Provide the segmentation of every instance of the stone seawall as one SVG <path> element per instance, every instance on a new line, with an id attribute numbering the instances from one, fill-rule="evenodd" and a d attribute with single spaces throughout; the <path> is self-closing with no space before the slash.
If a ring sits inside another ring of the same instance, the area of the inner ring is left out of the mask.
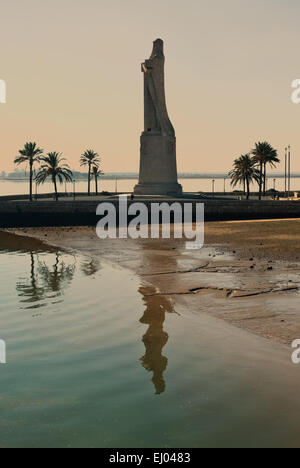
<path id="1" fill-rule="evenodd" d="M 13 227 L 20 227 L 65 226 L 95 225 L 100 218 L 96 215 L 96 211 L 99 201 L 55 201 L 34 202 L 0 202 L 0 228 Z M 264 219 L 281 218 L 300 218 L 300 202 L 294 201 L 218 201 L 210 200 L 204 202 L 205 208 L 205 221 L 240 220 Z M 169 203 L 178 202 L 182 204 L 192 202 L 189 200 L 174 200 L 169 200 Z M 118 200 L 103 200 L 103 202 L 113 203 L 116 207 L 118 212 Z M 151 201 L 147 200 L 144 203 L 150 208 Z M 194 201 L 194 214 L 196 201 Z"/>

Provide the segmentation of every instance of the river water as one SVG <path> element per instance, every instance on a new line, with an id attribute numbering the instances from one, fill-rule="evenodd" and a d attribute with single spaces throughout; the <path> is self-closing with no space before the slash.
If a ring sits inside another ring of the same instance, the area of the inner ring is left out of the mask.
<path id="1" fill-rule="evenodd" d="M 1 395 L 0 446 L 5 447 L 203 447 L 281 447 L 300 446 L 300 428 L 298 415 L 300 408 L 300 368 L 291 364 L 289 349 L 249 334 L 159 296 L 151 297 L 152 288 L 133 273 L 97 259 L 67 253 L 0 233 L 1 337 L 7 344 L 7 364 L 0 364 Z"/>
<path id="2" fill-rule="evenodd" d="M 101 180 L 99 182 L 99 192 L 104 191 L 115 192 L 117 188 L 117 192 L 132 192 L 138 180 Z M 26 181 L 18 181 L 0 180 L 0 196 L 28 194 L 29 189 L 29 183 Z M 185 192 L 211 192 L 213 184 L 211 178 L 206 179 L 184 179 L 178 180 L 182 185 Z M 33 187 L 34 192 L 41 193 L 53 193 L 53 185 L 51 182 L 47 182 L 43 185 L 36 188 L 35 183 Z M 214 186 L 215 193 L 216 192 L 224 193 L 224 179 L 215 179 Z M 75 185 L 75 192 L 87 192 L 87 181 L 77 181 Z M 291 191 L 295 191 L 300 190 L 300 178 L 291 179 Z M 73 192 L 73 184 L 71 183 L 61 185 L 59 189 L 62 192 Z M 284 190 L 284 179 L 277 179 L 275 185 L 276 189 L 280 190 Z M 232 191 L 232 187 L 230 187 L 230 181 L 226 179 L 225 186 L 225 191 Z M 274 183 L 273 178 L 268 180 L 268 188 L 274 188 Z M 92 181 L 92 191 L 95 191 L 94 181 Z M 257 191 L 257 184 L 254 189 Z"/>

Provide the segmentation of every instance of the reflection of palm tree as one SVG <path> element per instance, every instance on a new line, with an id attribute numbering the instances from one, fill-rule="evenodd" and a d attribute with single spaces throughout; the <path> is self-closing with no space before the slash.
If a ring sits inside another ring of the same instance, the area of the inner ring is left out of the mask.
<path id="1" fill-rule="evenodd" d="M 101 266 L 98 260 L 97 260 L 93 258 L 89 261 L 86 261 L 82 263 L 81 268 L 82 272 L 87 276 L 92 276 L 98 272 L 100 270 Z"/>
<path id="2" fill-rule="evenodd" d="M 146 306 L 146 309 L 143 316 L 140 320 L 141 323 L 150 325 L 142 340 L 146 349 L 146 353 L 141 359 L 143 367 L 148 371 L 153 373 L 152 381 L 155 387 L 156 394 L 160 394 L 164 392 L 166 386 L 163 374 L 167 367 L 168 359 L 162 355 L 162 351 L 168 340 L 168 334 L 163 330 L 163 326 L 166 312 L 172 313 L 174 311 L 170 300 L 162 296 L 156 296 L 150 295 L 155 292 L 155 288 L 148 286 L 150 287 L 141 287 L 139 291 L 144 297 L 143 299 Z"/>
<path id="3" fill-rule="evenodd" d="M 60 255 L 57 251 L 55 255 L 55 262 L 51 270 L 44 262 L 39 259 L 38 254 L 31 251 L 30 254 L 30 278 L 28 279 L 17 282 L 16 289 L 19 293 L 19 296 L 23 298 L 20 302 L 31 303 L 37 303 L 33 306 L 28 307 L 31 308 L 39 308 L 42 306 L 41 301 L 45 300 L 49 295 L 49 293 L 55 293 L 54 297 L 60 296 L 62 293 L 64 288 L 72 281 L 75 271 L 75 265 L 66 265 L 64 261 L 60 259 Z M 36 264 L 36 259 L 37 261 L 37 267 Z"/>
<path id="4" fill-rule="evenodd" d="M 21 297 L 27 298 L 21 301 L 22 302 L 31 303 L 41 301 L 44 297 L 44 289 L 38 286 L 37 276 L 35 270 L 35 260 L 33 252 L 30 252 L 30 276 L 29 280 L 17 282 L 16 289 Z"/>
<path id="5" fill-rule="evenodd" d="M 74 264 L 66 266 L 65 262 L 60 260 L 60 254 L 56 253 L 55 261 L 52 272 L 48 267 L 45 262 L 39 262 L 39 266 L 38 268 L 39 274 L 44 284 L 46 291 L 54 292 L 60 295 L 66 285 L 67 285 L 71 282 L 74 276 L 75 270 L 75 266 Z"/>

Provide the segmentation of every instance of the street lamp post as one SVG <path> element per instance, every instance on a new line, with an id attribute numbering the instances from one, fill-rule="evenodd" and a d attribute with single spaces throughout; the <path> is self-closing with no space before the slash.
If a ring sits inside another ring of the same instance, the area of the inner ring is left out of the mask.
<path id="1" fill-rule="evenodd" d="M 289 144 L 288 149 L 288 197 L 290 197 L 291 187 L 291 147 Z"/>
<path id="2" fill-rule="evenodd" d="M 215 179 L 213 179 L 212 182 L 212 193 L 214 197 L 215 189 Z"/>
<path id="3" fill-rule="evenodd" d="M 224 195 L 226 195 L 226 178 L 224 178 Z"/>
<path id="4" fill-rule="evenodd" d="M 75 202 L 76 196 L 76 187 L 75 186 L 76 182 L 74 178 L 73 183 L 73 198 Z"/>
<path id="5" fill-rule="evenodd" d="M 287 195 L 287 146 L 285 149 L 285 198 Z"/>

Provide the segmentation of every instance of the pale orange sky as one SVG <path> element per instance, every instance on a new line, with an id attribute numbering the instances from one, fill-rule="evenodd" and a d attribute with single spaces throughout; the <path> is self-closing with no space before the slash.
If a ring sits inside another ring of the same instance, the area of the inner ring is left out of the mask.
<path id="1" fill-rule="evenodd" d="M 0 146 L 1 162 L 0 170 L 13 170 L 13 157 L 26 141 L 35 140 L 45 151 L 62 151 L 72 167 L 78 170 L 81 151 L 90 147 L 98 151 L 103 159 L 103 167 L 106 172 L 137 171 L 139 163 L 139 139 L 143 126 L 143 78 L 139 64 L 150 55 L 153 40 L 160 37 L 165 41 L 167 100 L 170 117 L 177 133 L 178 171 L 226 171 L 230 169 L 233 158 L 249 151 L 257 140 L 267 140 L 282 153 L 284 146 L 290 142 L 293 149 L 293 170 L 300 171 L 300 143 L 299 139 L 300 117 L 300 106 L 291 103 L 291 81 L 300 77 L 300 57 L 298 49 L 300 42 L 300 2 L 296 0 L 42 0 L 0 0 L 0 35 L 1 47 L 0 78 L 7 82 L 7 104 L 0 104 L 1 134 Z"/>

